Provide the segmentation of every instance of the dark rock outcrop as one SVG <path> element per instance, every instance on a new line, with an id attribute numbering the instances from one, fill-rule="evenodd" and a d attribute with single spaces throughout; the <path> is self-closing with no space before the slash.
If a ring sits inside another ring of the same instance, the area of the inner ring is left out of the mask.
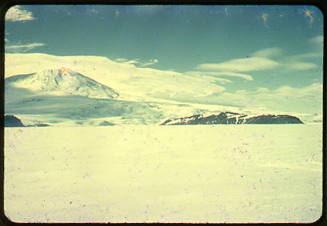
<path id="1" fill-rule="evenodd" d="M 20 119 L 13 115 L 5 115 L 4 118 L 4 123 L 5 127 L 47 127 L 51 125 L 43 123 L 28 125 L 24 125 L 21 121 Z"/>
<path id="2" fill-rule="evenodd" d="M 7 127 L 25 127 L 23 123 L 22 123 L 20 119 L 19 120 L 16 116 L 12 115 L 5 115 L 4 118 L 4 126 Z"/>
<path id="3" fill-rule="evenodd" d="M 246 120 L 248 121 L 244 122 L 247 124 L 303 124 L 303 122 L 298 118 L 293 116 L 287 115 L 259 115 L 261 116 L 252 117 Z"/>
<path id="4" fill-rule="evenodd" d="M 46 127 L 51 126 L 49 124 L 41 123 L 38 124 L 28 125 L 25 127 Z"/>
<path id="5" fill-rule="evenodd" d="M 219 114 L 215 114 L 205 117 L 201 115 L 195 115 L 187 117 L 168 119 L 160 125 L 185 125 L 206 124 L 303 124 L 303 122 L 298 118 L 294 116 L 286 115 L 262 115 L 250 117 L 250 116 L 232 112 L 223 112 Z"/>
<path id="6" fill-rule="evenodd" d="M 116 124 L 106 121 L 104 121 L 100 123 L 99 126 L 113 126 Z"/>

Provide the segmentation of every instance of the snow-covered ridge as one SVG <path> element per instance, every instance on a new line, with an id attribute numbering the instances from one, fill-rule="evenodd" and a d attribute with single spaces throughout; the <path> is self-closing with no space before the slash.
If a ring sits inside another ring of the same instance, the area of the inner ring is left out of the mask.
<path id="1" fill-rule="evenodd" d="M 11 85 L 17 88 L 24 88 L 30 90 L 34 92 L 41 92 L 46 94 L 63 96 L 61 95 L 73 95 L 86 96 L 92 98 L 107 98 L 111 99 L 119 96 L 117 92 L 111 88 L 83 75 L 68 68 L 63 67 L 61 68 L 44 70 L 36 73 L 25 75 L 18 75 L 7 78 L 5 82 L 7 85 Z"/>
<path id="2" fill-rule="evenodd" d="M 271 115 L 273 114 L 252 116 L 231 112 L 222 112 L 218 114 L 213 114 L 206 116 L 200 114 L 194 115 L 188 117 L 176 118 L 169 119 L 163 122 L 161 125 L 183 125 L 206 124 L 303 124 L 303 122 L 298 118 L 294 116 L 288 115 Z"/>

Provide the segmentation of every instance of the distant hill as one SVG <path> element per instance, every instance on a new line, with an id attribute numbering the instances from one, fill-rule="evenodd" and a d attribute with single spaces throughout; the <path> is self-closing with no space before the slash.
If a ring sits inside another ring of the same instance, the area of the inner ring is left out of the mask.
<path id="1" fill-rule="evenodd" d="M 25 127 L 25 126 L 21 121 L 21 120 L 16 117 L 12 115 L 5 115 L 4 118 L 4 126 L 7 127 Z"/>
<path id="2" fill-rule="evenodd" d="M 50 126 L 50 125 L 43 123 L 34 124 L 30 125 L 24 125 L 21 121 L 20 119 L 13 115 L 5 115 L 4 117 L 5 127 L 45 127 Z"/>
<path id="3" fill-rule="evenodd" d="M 237 113 L 229 112 L 222 112 L 219 114 L 215 114 L 205 117 L 201 115 L 195 115 L 187 117 L 168 119 L 160 125 L 185 125 L 206 124 L 303 124 L 303 122 L 298 118 L 294 116 L 286 115 L 269 115 L 249 116 Z"/>

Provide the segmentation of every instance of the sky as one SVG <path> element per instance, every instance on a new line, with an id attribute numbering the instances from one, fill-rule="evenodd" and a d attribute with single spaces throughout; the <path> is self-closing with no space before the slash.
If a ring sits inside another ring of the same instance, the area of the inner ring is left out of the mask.
<path id="1" fill-rule="evenodd" d="M 318 8 L 308 5 L 297 6 L 229 5 L 147 5 L 20 5 L 10 8 L 6 15 L 5 32 L 5 48 L 6 58 L 25 55 L 26 62 L 20 58 L 22 71 L 32 53 L 46 54 L 46 56 L 85 56 L 104 57 L 117 65 L 131 67 L 140 74 L 144 73 L 150 76 L 164 76 L 170 72 L 182 78 L 174 89 L 191 86 L 192 92 L 174 96 L 174 99 L 183 102 L 194 102 L 204 104 L 220 104 L 245 107 L 260 107 L 285 112 L 296 112 L 321 117 L 322 109 L 323 14 Z M 6 77 L 15 65 L 15 59 L 6 63 Z M 124 73 L 111 67 L 110 71 Z M 194 98 L 195 92 L 202 93 Z M 45 55 L 38 60 L 42 63 Z"/>

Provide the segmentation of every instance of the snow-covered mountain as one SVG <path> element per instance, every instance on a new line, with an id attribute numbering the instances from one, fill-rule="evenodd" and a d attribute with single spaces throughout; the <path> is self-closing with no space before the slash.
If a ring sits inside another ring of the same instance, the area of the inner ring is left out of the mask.
<path id="1" fill-rule="evenodd" d="M 7 78 L 5 81 L 6 88 L 10 87 L 9 86 L 17 88 L 23 88 L 29 90 L 33 92 L 41 93 L 46 95 L 65 96 L 70 95 L 85 96 L 91 98 L 101 98 L 110 99 L 120 96 L 117 92 L 111 88 L 95 81 L 77 72 L 71 70 L 63 67 L 59 69 L 51 69 L 31 74 L 23 75 L 18 75 Z"/>
<path id="2" fill-rule="evenodd" d="M 29 74 L 17 75 L 9 77 L 5 79 L 5 114 L 14 115 L 21 119 L 24 125 L 42 126 L 43 125 L 101 125 L 124 124 L 147 124 L 156 123 L 163 118 L 156 105 L 148 103 L 128 101 L 117 98 L 119 95 L 117 91 L 90 78 L 67 68 L 61 68 L 59 69 L 51 69 Z"/>
<path id="3" fill-rule="evenodd" d="M 243 124 L 258 123 L 262 124 L 271 123 L 301 123 L 301 121 L 293 116 L 279 115 L 266 115 L 253 116 L 240 114 L 227 111 L 216 104 L 213 109 L 208 105 L 198 105 L 178 102 L 156 101 L 142 101 L 117 98 L 120 95 L 113 89 L 79 73 L 66 68 L 44 70 L 36 73 L 12 76 L 5 79 L 5 114 L 18 116 L 25 125 L 57 125 L 62 124 L 83 125 L 153 124 L 160 124 L 163 120 L 167 120 L 162 125 L 216 124 Z M 186 115 L 193 115 L 189 117 L 182 117 Z M 203 114 L 211 114 L 205 117 Z M 140 92 L 145 91 L 140 88 Z M 218 115 L 217 116 L 217 112 L 222 112 Z"/>

